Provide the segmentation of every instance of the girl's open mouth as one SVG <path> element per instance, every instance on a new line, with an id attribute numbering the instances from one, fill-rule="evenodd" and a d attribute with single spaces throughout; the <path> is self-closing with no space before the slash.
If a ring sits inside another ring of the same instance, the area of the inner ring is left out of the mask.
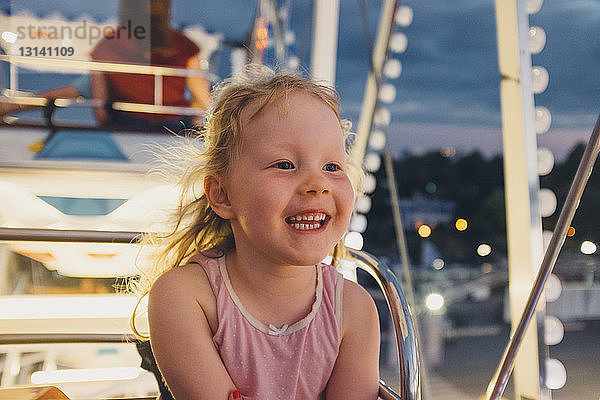
<path id="1" fill-rule="evenodd" d="M 322 228 L 330 220 L 330 216 L 324 213 L 317 212 L 319 213 L 311 213 L 303 214 L 287 217 L 285 220 L 288 225 L 297 230 L 301 230 L 306 231 L 314 230 Z"/>

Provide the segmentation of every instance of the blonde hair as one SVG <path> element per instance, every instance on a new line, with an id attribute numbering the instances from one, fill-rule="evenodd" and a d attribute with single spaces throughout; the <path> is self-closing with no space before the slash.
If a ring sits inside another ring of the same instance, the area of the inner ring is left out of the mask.
<path id="1" fill-rule="evenodd" d="M 175 173 L 181 190 L 177 209 L 174 214 L 173 227 L 169 234 L 146 234 L 142 244 L 156 246 L 156 256 L 154 265 L 138 278 L 130 282 L 129 289 L 141 295 L 140 300 L 149 293 L 151 286 L 158 277 L 172 268 L 184 265 L 193 254 L 214 249 L 224 253 L 234 247 L 233 233 L 229 221 L 220 217 L 212 210 L 204 193 L 198 196 L 195 189 L 197 185 L 202 186 L 205 176 L 226 177 L 232 160 L 240 149 L 240 134 L 242 130 L 242 113 L 251 103 L 255 110 L 253 116 L 278 100 L 285 100 L 290 94 L 300 92 L 314 96 L 324 102 L 335 114 L 339 121 L 347 144 L 351 123 L 341 119 L 339 113 L 339 97 L 335 89 L 308 80 L 294 73 L 277 73 L 261 65 L 249 65 L 242 72 L 220 84 L 213 92 L 213 103 L 204 125 L 196 139 L 190 138 L 187 145 L 166 150 L 172 159 L 174 155 L 178 160 L 170 160 L 169 164 L 180 171 Z M 347 156 L 349 177 L 357 194 L 363 171 L 351 163 Z M 331 252 L 334 266 L 347 253 L 341 239 Z M 148 339 L 136 329 L 135 322 L 140 302 L 138 302 L 131 319 L 132 330 L 141 338 Z"/>

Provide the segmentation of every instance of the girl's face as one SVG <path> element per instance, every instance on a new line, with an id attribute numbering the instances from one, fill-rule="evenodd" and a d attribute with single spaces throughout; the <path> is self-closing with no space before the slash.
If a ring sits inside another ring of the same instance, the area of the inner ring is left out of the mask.
<path id="1" fill-rule="evenodd" d="M 242 129 L 239 155 L 232 161 L 231 172 L 224 182 L 230 206 L 230 216 L 237 252 L 248 251 L 255 257 L 259 255 L 278 265 L 315 265 L 324 258 L 347 229 L 352 211 L 354 194 L 346 169 L 345 139 L 339 122 L 333 111 L 320 99 L 305 93 L 297 92 L 290 95 L 287 100 L 276 101 L 251 118 L 256 109 L 252 104 L 242 114 Z"/>

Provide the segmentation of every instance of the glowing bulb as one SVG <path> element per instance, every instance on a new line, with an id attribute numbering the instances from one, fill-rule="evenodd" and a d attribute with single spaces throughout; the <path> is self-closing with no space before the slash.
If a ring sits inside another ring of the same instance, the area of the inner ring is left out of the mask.
<path id="1" fill-rule="evenodd" d="M 465 219 L 461 218 L 460 218 L 456 220 L 455 225 L 456 229 L 459 231 L 464 231 L 467 229 L 468 225 L 467 221 Z"/>
<path id="2" fill-rule="evenodd" d="M 381 158 L 378 154 L 373 152 L 369 152 L 365 157 L 363 163 L 364 166 L 367 171 L 371 172 L 375 172 L 380 169 L 381 163 Z"/>
<path id="3" fill-rule="evenodd" d="M 534 66 L 532 69 L 532 90 L 534 94 L 539 94 L 545 91 L 548 86 L 549 76 L 548 71 L 544 67 L 540 66 Z"/>
<path id="4" fill-rule="evenodd" d="M 408 41 L 407 36 L 403 33 L 399 32 L 392 34 L 389 40 L 389 47 L 392 52 L 398 53 L 402 53 L 406 51 L 408 45 Z"/>
<path id="5" fill-rule="evenodd" d="M 580 247 L 580 251 L 584 254 L 592 254 L 596 252 L 597 248 L 597 247 L 593 242 L 589 241 L 583 241 Z"/>
<path id="6" fill-rule="evenodd" d="M 372 203 L 371 197 L 367 196 L 361 196 L 357 198 L 355 205 L 356 210 L 361 213 L 366 214 L 370 211 Z"/>
<path id="7" fill-rule="evenodd" d="M 392 79 L 396 79 L 401 75 L 402 69 L 402 65 L 400 61 L 396 59 L 388 59 L 385 63 L 383 67 L 383 73 L 387 78 Z"/>
<path id="8" fill-rule="evenodd" d="M 541 8 L 543 3 L 543 0 L 527 0 L 526 3 L 526 9 L 528 14 L 534 14 L 538 12 Z"/>
<path id="9" fill-rule="evenodd" d="M 542 106 L 537 106 L 535 109 L 535 128 L 537 134 L 542 134 L 546 133 L 549 129 L 551 125 L 551 116 L 550 111 L 546 108 Z"/>
<path id="10" fill-rule="evenodd" d="M 567 377 L 566 370 L 563 364 L 559 360 L 550 358 L 545 360 L 546 374 L 546 379 L 545 386 L 552 390 L 556 390 L 561 388 L 565 385 Z"/>
<path id="11" fill-rule="evenodd" d="M 383 150 L 385 147 L 386 139 L 386 135 L 384 131 L 380 130 L 373 130 L 369 138 L 369 147 L 374 150 L 379 151 Z"/>
<path id="12" fill-rule="evenodd" d="M 289 30 L 287 30 L 284 35 L 284 43 L 289 46 L 295 43 L 296 41 L 296 36 L 294 32 Z"/>
<path id="13" fill-rule="evenodd" d="M 430 293 L 426 298 L 426 302 L 425 300 L 426 305 L 430 310 L 435 311 L 439 310 L 443 307 L 444 303 L 444 299 L 442 295 L 435 293 Z"/>
<path id="14" fill-rule="evenodd" d="M 367 219 L 365 215 L 360 214 L 356 214 L 351 218 L 350 225 L 350 230 L 353 231 L 357 232 L 362 233 L 366 230 L 367 226 Z"/>
<path id="15" fill-rule="evenodd" d="M 542 217 L 549 217 L 555 212 L 557 204 L 557 200 L 555 195 L 553 191 L 547 188 L 543 188 L 538 192 L 540 208 L 540 213 Z"/>
<path id="16" fill-rule="evenodd" d="M 8 31 L 4 31 L 1 35 L 2 39 L 8 43 L 13 44 L 17 41 L 18 37 L 18 35 L 13 32 Z"/>
<path id="17" fill-rule="evenodd" d="M 441 270 L 445 265 L 444 260 L 440 258 L 437 258 L 433 260 L 432 265 L 435 270 Z"/>
<path id="18" fill-rule="evenodd" d="M 532 54 L 538 54 L 543 50 L 546 43 L 546 34 L 543 29 L 539 27 L 533 26 L 528 30 L 529 36 L 530 50 Z"/>
<path id="19" fill-rule="evenodd" d="M 420 226 L 419 225 L 418 232 L 419 236 L 426 238 L 430 236 L 432 232 L 431 227 L 425 224 L 424 224 Z"/>
<path id="20" fill-rule="evenodd" d="M 477 254 L 480 256 L 484 257 L 490 254 L 492 250 L 490 245 L 488 244 L 482 243 L 484 244 L 480 244 L 477 248 Z"/>
<path id="21" fill-rule="evenodd" d="M 395 22 L 400 26 L 405 27 L 409 26 L 412 22 L 413 21 L 414 13 L 412 8 L 407 6 L 400 6 L 397 10 L 395 16 Z"/>
<path id="22" fill-rule="evenodd" d="M 557 300 L 560 296 L 562 292 L 562 284 L 558 276 L 554 274 L 549 274 L 544 290 L 546 302 L 553 302 Z"/>
<path id="23" fill-rule="evenodd" d="M 552 151 L 547 148 L 538 148 L 537 152 L 538 166 L 538 175 L 543 176 L 547 175 L 552 171 L 554 164 L 554 157 Z"/>
<path id="24" fill-rule="evenodd" d="M 289 56 L 287 62 L 288 68 L 292 70 L 297 70 L 300 65 L 300 61 L 299 57 L 293 56 Z"/>
<path id="25" fill-rule="evenodd" d="M 360 250 L 362 249 L 364 242 L 362 235 L 358 232 L 351 231 L 346 234 L 344 240 L 344 245 L 348 247 L 353 249 Z"/>
<path id="26" fill-rule="evenodd" d="M 391 120 L 391 113 L 388 108 L 382 107 L 377 107 L 373 117 L 374 119 L 374 123 L 379 126 L 386 127 L 390 124 Z"/>
<path id="27" fill-rule="evenodd" d="M 554 316 L 546 315 L 544 323 L 544 343 L 547 345 L 555 345 L 561 342 L 564 336 L 564 327 L 560 320 Z"/>
<path id="28" fill-rule="evenodd" d="M 575 235 L 576 231 L 574 227 L 572 226 L 571 225 L 568 229 L 567 234 L 568 237 L 573 237 Z"/>
<path id="29" fill-rule="evenodd" d="M 376 180 L 374 176 L 372 175 L 366 175 L 363 181 L 363 191 L 366 193 L 373 193 L 376 187 Z"/>
<path id="30" fill-rule="evenodd" d="M 396 89 L 394 85 L 387 83 L 388 84 L 384 84 L 379 88 L 378 99 L 384 103 L 389 104 L 393 102 L 395 100 L 396 96 Z"/>

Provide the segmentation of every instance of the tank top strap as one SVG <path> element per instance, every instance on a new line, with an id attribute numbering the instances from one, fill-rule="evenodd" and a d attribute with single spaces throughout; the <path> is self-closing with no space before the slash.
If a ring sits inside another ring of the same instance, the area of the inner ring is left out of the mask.
<path id="1" fill-rule="evenodd" d="M 219 294 L 222 290 L 224 286 L 223 278 L 219 266 L 219 258 L 217 253 L 214 258 L 212 253 L 203 254 L 199 253 L 190 258 L 188 264 L 197 264 L 202 267 L 205 272 L 207 276 L 212 290 L 214 295 L 218 298 Z"/>
<path id="2" fill-rule="evenodd" d="M 328 307 L 334 312 L 339 338 L 341 339 L 342 328 L 343 300 L 343 294 L 344 280 L 343 275 L 332 266 L 325 264 L 320 264 L 323 272 L 323 300 Z"/>

